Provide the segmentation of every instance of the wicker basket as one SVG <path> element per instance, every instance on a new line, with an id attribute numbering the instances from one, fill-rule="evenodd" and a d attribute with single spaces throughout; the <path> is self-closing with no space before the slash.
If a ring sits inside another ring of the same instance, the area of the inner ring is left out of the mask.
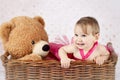
<path id="1" fill-rule="evenodd" d="M 78 61 L 72 62 L 70 67 L 69 69 L 65 69 L 60 67 L 60 62 L 59 62 L 55 60 L 51 60 L 35 61 L 36 62 L 28 61 L 21 61 L 15 60 L 9 61 L 5 64 L 4 65 L 6 72 L 6 80 L 115 80 L 115 66 L 117 62 L 117 57 L 113 52 L 109 59 L 108 61 L 107 61 L 101 66 L 98 65 L 93 62 L 82 61 Z"/>

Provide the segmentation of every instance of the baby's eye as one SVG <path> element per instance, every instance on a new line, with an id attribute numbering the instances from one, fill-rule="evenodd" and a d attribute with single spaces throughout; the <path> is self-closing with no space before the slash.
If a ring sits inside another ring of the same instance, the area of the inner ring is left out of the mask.
<path id="1" fill-rule="evenodd" d="M 85 37 L 88 36 L 84 34 L 80 36 Z"/>
<path id="2" fill-rule="evenodd" d="M 75 34 L 75 36 L 78 36 L 78 34 Z"/>

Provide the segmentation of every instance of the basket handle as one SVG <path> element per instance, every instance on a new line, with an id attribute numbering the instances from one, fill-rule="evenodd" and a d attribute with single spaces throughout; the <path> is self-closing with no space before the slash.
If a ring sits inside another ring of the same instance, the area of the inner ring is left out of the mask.
<path id="1" fill-rule="evenodd" d="M 110 53 L 114 53 L 112 54 L 110 54 L 116 56 L 117 58 L 117 55 L 113 47 L 111 42 L 108 42 L 107 44 L 108 50 L 109 48 Z"/>
<path id="2" fill-rule="evenodd" d="M 10 53 L 6 52 L 4 54 L 0 56 L 0 57 L 2 61 L 3 65 L 6 65 L 4 64 L 8 62 L 8 58 L 9 54 Z"/>
<path id="3" fill-rule="evenodd" d="M 109 42 L 108 41 L 107 46 L 110 52 L 111 56 L 113 56 L 113 59 L 116 60 L 118 59 L 118 56 L 115 51 L 113 47 L 111 42 Z"/>

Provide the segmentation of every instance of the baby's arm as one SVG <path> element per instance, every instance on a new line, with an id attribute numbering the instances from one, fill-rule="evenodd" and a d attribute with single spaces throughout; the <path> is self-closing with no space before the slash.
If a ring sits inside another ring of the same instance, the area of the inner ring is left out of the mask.
<path id="1" fill-rule="evenodd" d="M 68 58 L 67 53 L 75 53 L 73 52 L 74 50 L 74 46 L 72 45 L 66 45 L 68 46 L 64 46 L 59 49 L 58 54 L 60 58 L 61 66 L 61 67 L 65 68 L 69 68 L 70 66 L 70 61 L 71 63 L 72 59 Z"/>
<path id="2" fill-rule="evenodd" d="M 100 65 L 102 65 L 105 61 L 106 60 L 108 59 L 110 54 L 108 50 L 103 46 L 101 46 L 99 51 L 100 55 L 101 56 L 96 57 L 96 63 Z"/>

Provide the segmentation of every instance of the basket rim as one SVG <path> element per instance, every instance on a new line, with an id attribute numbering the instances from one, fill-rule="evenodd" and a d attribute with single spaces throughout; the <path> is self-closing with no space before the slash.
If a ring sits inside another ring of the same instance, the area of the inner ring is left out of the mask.
<path id="1" fill-rule="evenodd" d="M 4 63 L 4 66 L 8 66 L 13 65 L 11 66 L 18 65 L 25 64 L 33 66 L 37 64 L 42 65 L 47 65 L 51 64 L 60 65 L 60 61 L 54 60 L 41 60 L 35 61 L 27 60 L 21 61 L 23 60 L 8 60 L 8 62 Z M 114 67 L 116 64 L 118 59 L 118 55 L 117 57 L 116 53 L 112 52 L 108 60 L 107 59 L 103 65 L 99 65 L 94 62 L 96 61 L 87 61 L 85 60 L 86 61 L 79 60 L 73 61 L 72 60 L 71 65 L 91 65 L 102 66 L 111 65 L 111 63 Z"/>

